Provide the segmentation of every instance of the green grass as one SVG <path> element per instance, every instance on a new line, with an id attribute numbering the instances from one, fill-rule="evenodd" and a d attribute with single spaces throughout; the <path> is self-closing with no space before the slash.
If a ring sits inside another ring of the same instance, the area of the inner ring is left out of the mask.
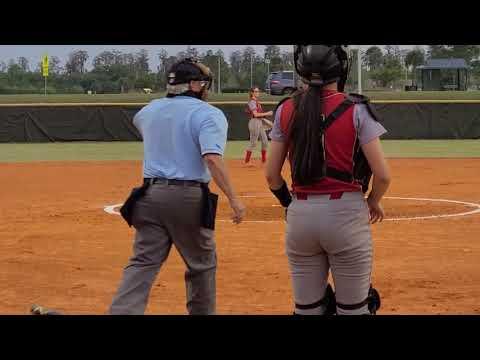
<path id="1" fill-rule="evenodd" d="M 387 157 L 394 158 L 471 158 L 480 157 L 480 140 L 383 140 L 382 145 Z"/>
<path id="2" fill-rule="evenodd" d="M 164 93 L 152 94 L 128 93 L 130 94 L 98 94 L 94 95 L 80 94 L 54 94 L 45 96 L 40 94 L 32 95 L 0 95 L 0 104 L 33 103 L 133 103 L 146 103 L 156 98 L 164 96 Z M 480 100 L 480 91 L 464 91 L 410 92 L 379 92 L 374 91 L 364 93 L 373 100 Z M 212 93 L 209 97 L 209 101 L 246 101 L 249 95 L 245 94 L 216 94 Z M 263 93 L 261 100 L 278 102 L 284 96 L 271 96 Z"/>
<path id="3" fill-rule="evenodd" d="M 141 160 L 143 155 L 142 142 L 69 142 L 67 143 L 44 143 L 0 144 L 0 162 L 62 161 L 82 161 Z M 385 140 L 381 142 L 388 158 L 480 158 L 480 140 Z M 227 144 L 226 158 L 235 159 L 242 158 L 247 145 L 247 141 L 232 141 Z M 259 156 L 257 148 L 255 156 Z"/>
<path id="4" fill-rule="evenodd" d="M 137 160 L 142 158 L 143 154 L 142 142 L 68 142 L 66 143 L 28 143 L 0 144 L 0 162 L 19 162 L 42 161 L 97 161 L 120 160 Z"/>
<path id="5" fill-rule="evenodd" d="M 410 92 L 400 91 L 398 92 L 365 92 L 365 94 L 373 100 L 441 100 L 480 100 L 480 91 L 424 91 Z"/>

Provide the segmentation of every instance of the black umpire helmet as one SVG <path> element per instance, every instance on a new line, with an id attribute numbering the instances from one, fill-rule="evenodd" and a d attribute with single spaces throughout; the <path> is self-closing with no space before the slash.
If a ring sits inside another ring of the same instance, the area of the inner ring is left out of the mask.
<path id="1" fill-rule="evenodd" d="M 346 46 L 338 45 L 294 45 L 294 60 L 296 72 L 303 78 L 303 81 L 311 86 L 321 87 L 334 82 L 338 82 L 338 87 L 340 91 L 344 91 L 344 87 L 349 71 L 349 63 Z"/>
<path id="2" fill-rule="evenodd" d="M 212 81 L 212 74 L 209 68 L 201 63 L 195 60 L 190 58 L 186 58 L 174 64 L 170 69 L 167 76 L 167 83 L 170 85 L 187 84 L 191 81 L 204 81 L 208 82 L 207 88 L 209 89 L 211 85 Z"/>

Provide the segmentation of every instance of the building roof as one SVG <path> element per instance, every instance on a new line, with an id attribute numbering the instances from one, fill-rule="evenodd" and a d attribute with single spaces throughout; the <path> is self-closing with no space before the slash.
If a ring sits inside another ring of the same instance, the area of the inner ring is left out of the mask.
<path id="1" fill-rule="evenodd" d="M 469 67 L 466 62 L 465 59 L 461 58 L 446 58 L 444 59 L 431 59 L 427 60 L 426 64 L 421 66 L 416 67 L 418 68 L 423 69 L 469 69 Z"/>

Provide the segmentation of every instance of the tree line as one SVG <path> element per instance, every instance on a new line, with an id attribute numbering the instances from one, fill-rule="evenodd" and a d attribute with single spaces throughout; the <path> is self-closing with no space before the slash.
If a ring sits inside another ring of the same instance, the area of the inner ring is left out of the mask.
<path id="1" fill-rule="evenodd" d="M 252 46 L 233 51 L 227 59 L 222 50 L 200 52 L 194 47 L 188 46 L 185 50 L 174 55 L 169 53 L 164 49 L 160 49 L 156 54 L 159 64 L 156 69 L 150 69 L 149 53 L 144 49 L 131 53 L 127 53 L 116 50 L 104 51 L 91 58 L 86 50 L 78 50 L 71 52 L 64 63 L 56 56 L 50 57 L 47 84 L 47 93 L 85 93 L 89 91 L 96 93 L 127 93 L 149 88 L 155 91 L 164 91 L 166 86 L 166 74 L 173 63 L 183 58 L 194 57 L 210 67 L 215 76 L 213 91 L 218 91 L 218 75 L 220 71 L 222 92 L 247 90 L 252 83 L 263 88 L 269 72 L 287 70 L 293 70 L 293 51 L 282 51 L 278 45 L 268 45 L 258 54 Z M 429 58 L 464 58 L 472 68 L 472 83 L 480 83 L 480 47 L 476 45 L 429 45 L 426 51 L 421 47 L 416 47 L 410 50 L 401 50 L 398 46 L 388 45 L 383 48 L 372 46 L 361 52 L 362 74 L 365 89 L 372 88 L 399 88 L 407 82 L 415 83 L 415 69 Z M 44 93 L 44 80 L 40 61 L 36 64 L 30 64 L 24 56 L 8 62 L 0 62 L 0 93 L 6 94 L 35 93 Z M 354 89 L 357 77 L 356 50 L 351 50 L 352 66 L 347 86 Z"/>
<path id="2" fill-rule="evenodd" d="M 170 54 L 164 49 L 160 49 L 157 54 L 159 64 L 155 70 L 150 68 L 150 60 L 148 52 L 143 49 L 133 53 L 127 53 L 116 50 L 103 51 L 91 59 L 87 51 L 83 50 L 78 50 L 71 52 L 63 65 L 57 56 L 49 57 L 49 75 L 47 79 L 47 93 L 84 93 L 90 91 L 94 93 L 126 93 L 149 88 L 155 91 L 164 91 L 166 87 L 166 76 L 169 69 L 176 61 L 188 57 L 193 57 L 210 67 L 215 76 L 213 87 L 214 92 L 218 90 L 218 75 L 220 71 L 221 91 L 232 91 L 249 88 L 252 80 L 254 85 L 263 87 L 268 76 L 267 72 L 286 70 L 293 70 L 293 53 L 288 51 L 281 51 L 280 47 L 275 45 L 267 45 L 262 53 L 257 53 L 255 49 L 249 46 L 232 52 L 227 60 L 223 50 L 199 52 L 197 48 L 188 46 L 185 51 L 181 51 L 174 55 Z M 40 61 L 32 66 L 24 56 L 8 62 L 0 62 L 0 93 L 44 93 L 44 80 Z M 268 65 L 265 59 L 270 59 Z"/>

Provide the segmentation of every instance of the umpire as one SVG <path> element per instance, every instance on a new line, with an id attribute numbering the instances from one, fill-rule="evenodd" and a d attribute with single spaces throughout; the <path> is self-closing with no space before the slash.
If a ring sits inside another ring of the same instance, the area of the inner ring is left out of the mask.
<path id="1" fill-rule="evenodd" d="M 211 177 L 226 196 L 233 211 L 232 219 L 237 225 L 245 215 L 245 207 L 236 196 L 222 159 L 227 139 L 227 121 L 221 110 L 210 105 L 206 101 L 212 78 L 210 70 L 202 64 L 192 59 L 185 59 L 173 65 L 168 74 L 167 97 L 153 101 L 138 112 L 132 121 L 142 135 L 144 144 L 144 161 L 143 165 L 144 185 L 134 190 L 124 206 L 122 215 L 136 230 L 132 256 L 124 270 L 120 285 L 109 309 L 109 314 L 144 314 L 151 287 L 173 244 L 179 252 L 187 267 L 185 274 L 187 305 L 188 314 L 216 314 L 216 253 L 214 237 L 214 229 L 217 195 L 209 192 L 208 185 Z"/>

